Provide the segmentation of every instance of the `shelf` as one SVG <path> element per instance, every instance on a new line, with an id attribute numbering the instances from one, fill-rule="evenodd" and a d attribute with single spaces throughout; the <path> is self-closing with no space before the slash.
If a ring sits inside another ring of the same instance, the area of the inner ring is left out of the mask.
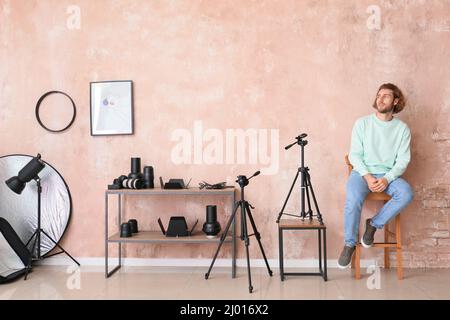
<path id="1" fill-rule="evenodd" d="M 219 243 L 221 234 L 220 234 L 215 238 L 211 239 L 207 238 L 205 234 L 200 232 L 194 233 L 194 235 L 186 237 L 167 237 L 163 235 L 160 231 L 140 231 L 131 237 L 125 238 L 120 237 L 119 233 L 115 233 L 115 234 L 108 238 L 108 242 L 124 243 Z M 232 238 L 229 234 L 226 238 L 224 242 L 232 242 Z"/>
<path id="2" fill-rule="evenodd" d="M 122 267 L 122 244 L 130 244 L 134 243 L 149 244 L 164 244 L 168 243 L 177 244 L 219 244 L 221 239 L 222 232 L 217 237 L 210 239 L 201 231 L 194 231 L 193 236 L 179 237 L 165 237 L 160 230 L 154 231 L 141 231 L 131 237 L 125 238 L 120 238 L 120 233 L 116 233 L 111 236 L 109 234 L 109 200 L 111 196 L 117 198 L 117 211 L 116 215 L 118 223 L 120 224 L 123 212 L 123 203 L 134 195 L 139 196 L 150 196 L 155 195 L 168 196 L 166 200 L 174 201 L 176 196 L 226 196 L 231 198 L 231 212 L 234 208 L 236 200 L 236 187 L 221 189 L 200 189 L 198 186 L 186 189 L 163 189 L 159 188 L 149 189 L 129 189 L 105 190 L 105 278 L 109 277 Z M 228 235 L 225 237 L 224 242 L 231 245 L 231 274 L 232 278 L 236 278 L 236 219 L 233 219 Z M 114 266 L 112 270 L 109 267 L 109 244 L 117 244 L 117 250 L 118 264 Z"/>
<path id="3" fill-rule="evenodd" d="M 236 188 L 218 189 L 202 189 L 195 187 L 196 188 L 180 189 L 163 189 L 159 188 L 149 189 L 127 189 L 109 190 L 105 190 L 106 194 L 115 194 L 138 195 L 234 195 Z"/>

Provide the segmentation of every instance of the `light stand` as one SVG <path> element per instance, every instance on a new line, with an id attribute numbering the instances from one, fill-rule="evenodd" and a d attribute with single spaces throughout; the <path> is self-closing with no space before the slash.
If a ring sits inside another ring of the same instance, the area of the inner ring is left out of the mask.
<path id="1" fill-rule="evenodd" d="M 304 220 L 308 215 L 311 222 L 314 216 L 317 216 L 319 222 L 323 226 L 323 220 L 318 206 L 313 188 L 311 182 L 311 178 L 309 172 L 309 168 L 304 166 L 304 148 L 308 143 L 308 141 L 303 139 L 308 135 L 304 133 L 295 138 L 297 141 L 285 147 L 285 151 L 297 144 L 301 146 L 301 164 L 297 172 L 288 194 L 286 199 L 275 223 L 279 223 L 280 219 L 283 214 L 300 218 Z M 285 213 L 284 211 L 293 189 L 298 178 L 299 174 L 301 174 L 301 211 L 300 215 L 296 215 Z M 314 215 L 311 209 L 310 194 L 311 193 L 317 213 L 317 215 Z M 305 211 L 305 193 L 306 197 L 308 206 L 308 212 Z"/>
<path id="2" fill-rule="evenodd" d="M 249 255 L 249 246 L 250 242 L 249 237 L 253 235 L 255 236 L 257 240 L 263 256 L 269 275 L 272 276 L 272 272 L 269 265 L 260 239 L 261 239 L 260 233 L 258 231 L 255 223 L 251 213 L 250 207 L 254 209 L 254 207 L 245 200 L 244 195 L 244 187 L 248 185 L 251 178 L 260 174 L 260 171 L 257 171 L 254 175 L 247 179 L 247 176 L 238 176 L 236 182 L 239 183 L 241 190 L 241 199 L 235 203 L 233 212 L 229 220 L 221 237 L 220 242 L 211 264 L 208 271 L 205 275 L 205 279 L 209 279 L 209 275 L 217 257 L 221 247 L 223 244 L 228 233 L 230 227 L 236 215 L 238 209 L 241 208 L 241 232 L 240 239 L 245 242 L 246 249 L 247 265 L 248 276 L 249 286 L 249 292 L 252 293 L 253 289 L 251 279 L 251 275 Z M 247 215 L 249 219 L 253 229 L 254 233 L 250 235 L 248 234 L 247 223 Z"/>
<path id="3" fill-rule="evenodd" d="M 7 180 L 6 183 L 11 190 L 20 195 L 27 183 L 32 180 L 35 180 L 37 185 L 38 199 L 37 214 L 37 228 L 28 241 L 27 240 L 26 246 L 35 238 L 31 251 L 31 255 L 25 276 L 26 281 L 28 273 L 31 269 L 31 265 L 33 261 L 38 261 L 61 253 L 65 253 L 79 266 L 81 265 L 61 246 L 49 235 L 41 228 L 41 195 L 42 191 L 41 182 L 38 173 L 45 167 L 45 163 L 41 160 L 41 156 L 39 153 L 36 158 L 35 156 L 24 168 L 20 170 L 18 175 Z M 62 251 L 49 255 L 41 256 L 41 233 L 43 234 L 58 247 Z M 33 257 L 36 246 L 37 244 L 37 256 Z"/>

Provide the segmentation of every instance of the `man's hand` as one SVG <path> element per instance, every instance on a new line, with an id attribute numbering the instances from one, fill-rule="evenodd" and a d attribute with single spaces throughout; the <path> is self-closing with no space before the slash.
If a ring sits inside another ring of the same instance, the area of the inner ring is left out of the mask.
<path id="1" fill-rule="evenodd" d="M 389 183 L 388 183 L 387 179 L 383 177 L 383 178 L 377 180 L 377 181 L 373 187 L 373 192 L 383 192 L 387 187 Z"/>
<path id="2" fill-rule="evenodd" d="M 378 181 L 375 177 L 370 174 L 366 174 L 368 175 L 363 176 L 366 181 L 368 185 L 369 190 L 373 192 L 377 192 L 375 190 L 375 187 L 378 182 Z"/>

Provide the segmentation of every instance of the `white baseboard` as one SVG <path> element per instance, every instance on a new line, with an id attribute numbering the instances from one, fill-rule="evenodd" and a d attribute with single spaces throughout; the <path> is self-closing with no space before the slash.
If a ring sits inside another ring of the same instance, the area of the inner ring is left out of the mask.
<path id="1" fill-rule="evenodd" d="M 213 259 L 162 259 L 140 258 L 122 258 L 122 266 L 135 266 L 188 267 L 209 267 Z M 318 268 L 319 263 L 318 259 L 290 259 L 288 260 L 284 260 L 284 268 Z M 51 257 L 38 262 L 42 265 L 63 266 L 72 265 L 73 261 L 67 257 Z M 83 266 L 105 266 L 105 258 L 99 257 L 95 258 L 85 257 L 77 257 L 76 260 Z M 231 259 L 216 259 L 214 266 L 221 267 L 231 267 Z M 263 259 L 251 259 L 250 263 L 252 267 L 266 267 L 265 263 Z M 361 268 L 365 268 L 376 265 L 375 260 L 361 260 Z M 278 269 L 279 267 L 279 259 L 269 259 L 268 262 L 271 268 Z M 337 259 L 329 259 L 327 262 L 327 268 L 337 268 Z M 237 259 L 236 262 L 237 267 L 247 267 L 247 259 Z M 109 263 L 111 268 L 118 263 L 118 258 L 110 258 Z"/>

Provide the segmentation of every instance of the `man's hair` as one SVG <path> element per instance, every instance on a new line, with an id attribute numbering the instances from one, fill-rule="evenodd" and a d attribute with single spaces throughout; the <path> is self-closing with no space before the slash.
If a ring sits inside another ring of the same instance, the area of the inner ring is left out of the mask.
<path id="1" fill-rule="evenodd" d="M 400 89 L 395 85 L 391 83 L 385 83 L 380 86 L 377 92 L 377 96 L 381 89 L 388 89 L 392 91 L 393 92 L 394 100 L 398 98 L 398 103 L 394 105 L 393 112 L 395 114 L 400 112 L 404 109 L 406 102 L 406 101 L 405 97 Z M 377 109 L 376 100 L 376 96 L 373 104 L 373 108 Z"/>

